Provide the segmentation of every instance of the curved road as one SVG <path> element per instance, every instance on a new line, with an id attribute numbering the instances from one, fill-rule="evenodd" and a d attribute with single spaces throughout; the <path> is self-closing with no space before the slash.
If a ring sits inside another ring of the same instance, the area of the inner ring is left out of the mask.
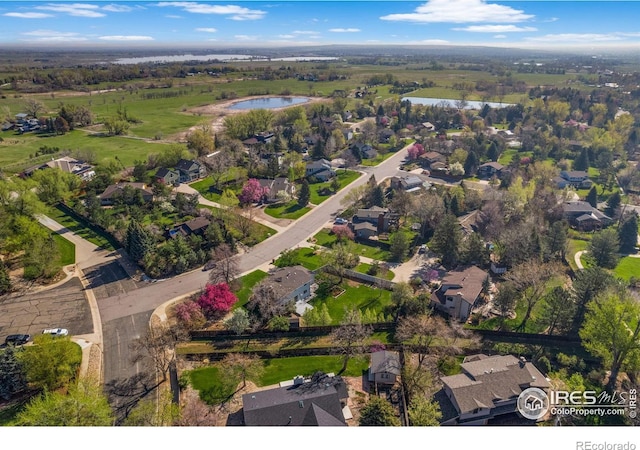
<path id="1" fill-rule="evenodd" d="M 150 315 L 155 308 L 170 300 L 196 291 L 204 287 L 208 279 L 208 273 L 198 270 L 171 279 L 147 285 L 125 293 L 98 300 L 104 339 L 104 378 L 107 388 L 114 385 L 131 387 L 130 383 L 142 374 L 139 364 L 132 363 L 132 354 L 128 345 L 135 339 L 146 332 Z M 248 272 L 276 258 L 283 250 L 294 247 L 314 234 L 342 209 L 340 202 L 351 189 L 366 183 L 371 174 L 375 175 L 377 181 L 396 175 L 400 164 L 407 154 L 407 146 L 376 167 L 363 168 L 364 174 L 350 185 L 325 201 L 291 224 L 283 231 L 255 246 L 248 253 L 237 256 L 241 273 Z M 119 398 L 130 397 L 131 392 L 117 394 Z M 112 393 L 112 402 L 119 403 Z"/>

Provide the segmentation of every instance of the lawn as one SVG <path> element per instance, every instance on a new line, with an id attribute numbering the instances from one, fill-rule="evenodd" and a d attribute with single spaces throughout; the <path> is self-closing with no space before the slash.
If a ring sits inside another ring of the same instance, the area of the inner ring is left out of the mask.
<path id="1" fill-rule="evenodd" d="M 373 288 L 357 283 L 349 281 L 344 281 L 338 289 L 345 290 L 336 297 L 330 296 L 323 298 L 316 298 L 310 302 L 315 308 L 324 303 L 326 304 L 330 315 L 332 319 L 332 324 L 337 325 L 343 320 L 346 309 L 356 308 L 363 313 L 368 309 L 376 314 L 384 313 L 386 308 L 391 305 L 391 292 L 384 289 L 377 288 Z"/>
<path id="2" fill-rule="evenodd" d="M 59 250 L 60 254 L 59 262 L 60 266 L 64 266 L 76 263 L 75 262 L 75 244 L 69 241 L 57 233 L 53 232 L 52 231 L 51 235 L 55 242 Z"/>
<path id="3" fill-rule="evenodd" d="M 275 218 L 291 219 L 294 220 L 299 218 L 308 212 L 312 208 L 308 207 L 300 207 L 296 200 L 294 200 L 288 203 L 280 205 L 272 205 L 268 206 L 264 209 L 265 213 Z"/>
<path id="4" fill-rule="evenodd" d="M 240 278 L 238 280 L 242 287 L 236 291 L 236 295 L 238 298 L 238 302 L 232 307 L 235 309 L 245 305 L 248 301 L 252 291 L 253 287 L 269 275 L 265 272 L 260 270 L 256 270 L 248 274 L 247 274 Z"/>
<path id="5" fill-rule="evenodd" d="M 393 280 L 395 275 L 393 271 L 380 267 L 377 275 L 374 276 L 388 280 Z M 360 263 L 354 270 L 360 273 L 367 274 L 372 264 L 364 263 Z"/>
<path id="6" fill-rule="evenodd" d="M 379 154 L 375 158 L 367 159 L 363 159 L 360 164 L 363 166 L 376 166 L 381 163 L 395 154 L 395 152 L 388 152 L 384 154 L 377 153 Z"/>
<path id="7" fill-rule="evenodd" d="M 517 153 L 522 158 L 532 156 L 532 152 L 520 152 L 516 149 L 508 149 L 502 153 L 498 159 L 498 163 L 499 163 L 505 166 L 509 165 Z"/>
<path id="8" fill-rule="evenodd" d="M 313 248 L 304 247 L 291 250 L 291 256 L 294 263 L 301 265 L 310 270 L 315 270 L 322 266 L 323 263 L 320 257 Z M 281 267 L 278 260 L 276 260 L 275 265 Z"/>
<path id="9" fill-rule="evenodd" d="M 567 250 L 566 259 L 570 266 L 574 271 L 579 269 L 578 268 L 575 263 L 575 254 L 580 251 L 586 250 L 588 245 L 588 241 L 580 239 L 568 239 L 568 246 Z"/>
<path id="10" fill-rule="evenodd" d="M 266 386 L 273 385 L 286 380 L 292 380 L 296 375 L 310 376 L 319 371 L 327 373 L 338 373 L 342 366 L 342 360 L 340 356 L 334 355 L 326 356 L 311 356 L 265 359 L 264 364 L 264 371 L 258 380 L 251 380 L 259 386 Z M 233 393 L 235 387 L 224 384 L 216 364 L 210 366 L 196 369 L 187 373 L 192 387 L 199 392 L 202 400 L 211 405 L 219 403 Z M 341 375 L 348 376 L 361 376 L 369 364 L 369 359 L 365 357 L 355 357 L 349 360 L 346 371 Z"/>
<path id="11" fill-rule="evenodd" d="M 626 257 L 621 258 L 618 264 L 614 270 L 614 274 L 618 277 L 623 279 L 628 282 L 631 277 L 640 278 L 640 258 L 626 256 Z"/>
<path id="12" fill-rule="evenodd" d="M 94 244 L 107 250 L 114 250 L 120 246 L 117 242 L 110 237 L 101 233 L 96 229 L 88 225 L 81 222 L 77 219 L 68 214 L 58 206 L 48 208 L 46 215 L 83 238 Z"/>
<path id="13" fill-rule="evenodd" d="M 317 205 L 329 198 L 333 193 L 331 186 L 331 181 L 326 182 L 310 184 L 310 203 Z M 339 191 L 354 181 L 362 175 L 358 172 L 346 170 L 341 170 L 337 172 L 337 177 L 340 183 Z"/>
<path id="14" fill-rule="evenodd" d="M 211 186 L 213 186 L 214 182 L 213 178 L 207 177 L 191 184 L 189 186 L 194 189 L 198 191 L 202 196 L 208 200 L 215 202 L 219 202 L 221 195 L 220 193 L 210 191 Z"/>
<path id="15" fill-rule="evenodd" d="M 381 261 L 387 261 L 391 256 L 389 251 L 382 248 L 373 241 L 370 242 L 364 241 L 358 241 L 354 243 L 355 248 L 358 255 Z M 331 248 L 337 240 L 337 237 L 331 233 L 330 229 L 323 229 L 314 236 L 315 243 L 321 246 Z"/>

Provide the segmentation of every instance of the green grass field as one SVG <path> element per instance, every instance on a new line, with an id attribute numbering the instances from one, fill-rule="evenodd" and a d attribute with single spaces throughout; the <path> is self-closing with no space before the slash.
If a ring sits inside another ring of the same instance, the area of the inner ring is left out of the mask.
<path id="1" fill-rule="evenodd" d="M 628 256 L 621 258 L 618 264 L 613 271 L 616 276 L 628 282 L 631 277 L 640 278 L 640 258 L 629 257 Z"/>
<path id="2" fill-rule="evenodd" d="M 293 258 L 295 263 L 301 265 L 310 270 L 315 270 L 322 266 L 323 264 L 321 259 L 314 249 L 306 247 L 303 247 L 292 250 L 293 254 Z M 278 266 L 278 262 L 276 259 L 276 266 Z"/>
<path id="3" fill-rule="evenodd" d="M 343 320 L 345 314 L 345 310 L 355 308 L 363 312 L 368 309 L 377 314 L 384 312 L 385 308 L 391 304 L 391 292 L 384 289 L 374 288 L 351 282 L 343 282 L 339 289 L 345 291 L 336 297 L 329 296 L 323 299 L 317 298 L 311 302 L 314 307 L 318 307 L 324 302 L 327 306 L 328 310 L 332 320 L 332 324 L 337 325 Z"/>
<path id="4" fill-rule="evenodd" d="M 389 251 L 381 248 L 373 243 L 370 244 L 365 241 L 354 242 L 355 249 L 358 255 L 381 261 L 387 261 L 391 256 Z M 337 240 L 336 236 L 332 234 L 329 229 L 323 229 L 314 236 L 315 243 L 321 246 L 331 248 Z"/>
<path id="5" fill-rule="evenodd" d="M 295 199 L 288 203 L 280 205 L 269 205 L 264 209 L 265 213 L 275 218 L 289 219 L 294 220 L 299 218 L 312 209 L 309 207 L 300 207 Z"/>
<path id="6" fill-rule="evenodd" d="M 310 186 L 310 203 L 317 205 L 329 198 L 333 193 L 321 195 L 320 193 L 324 190 L 331 192 L 331 181 L 312 184 Z M 341 170 L 337 172 L 337 177 L 340 183 L 340 190 L 357 179 L 362 175 L 358 172 L 347 170 Z"/>
<path id="7" fill-rule="evenodd" d="M 384 270 L 380 269 L 379 273 L 376 275 L 377 277 L 389 280 L 393 280 L 393 279 L 395 275 L 393 271 L 389 270 Z M 360 273 L 367 274 L 371 266 L 371 264 L 365 263 L 360 263 L 354 270 Z"/>
<path id="8" fill-rule="evenodd" d="M 241 284 L 241 288 L 235 292 L 235 293 L 238 298 L 238 302 L 234 304 L 233 309 L 235 309 L 244 306 L 248 301 L 252 291 L 253 287 L 269 275 L 265 272 L 260 270 L 256 270 L 245 275 L 238 280 Z"/>
<path id="9" fill-rule="evenodd" d="M 60 235 L 56 233 L 50 233 L 56 243 L 60 253 L 59 263 L 61 267 L 75 263 L 75 244 L 69 241 Z"/>
<path id="10" fill-rule="evenodd" d="M 107 250 L 115 250 L 117 243 L 108 237 L 99 233 L 93 229 L 82 223 L 73 217 L 67 214 L 60 208 L 55 206 L 48 208 L 46 215 L 90 242 Z"/>

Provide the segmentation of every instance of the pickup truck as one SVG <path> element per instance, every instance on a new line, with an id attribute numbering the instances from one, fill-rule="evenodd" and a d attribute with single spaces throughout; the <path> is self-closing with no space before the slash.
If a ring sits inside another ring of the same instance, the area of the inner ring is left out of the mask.
<path id="1" fill-rule="evenodd" d="M 67 336 L 68 334 L 68 330 L 63 328 L 53 328 L 49 329 L 45 329 L 43 330 L 43 334 L 49 334 L 55 336 Z"/>

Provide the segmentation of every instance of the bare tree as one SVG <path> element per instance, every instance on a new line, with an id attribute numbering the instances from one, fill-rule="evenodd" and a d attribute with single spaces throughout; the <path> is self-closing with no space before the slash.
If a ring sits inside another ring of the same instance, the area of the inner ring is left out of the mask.
<path id="1" fill-rule="evenodd" d="M 208 405 L 199 399 L 197 395 L 191 395 L 182 407 L 180 413 L 180 418 L 175 423 L 176 426 L 215 426 L 217 422 L 218 416 L 214 408 L 214 407 Z"/>
<path id="2" fill-rule="evenodd" d="M 516 331 L 523 331 L 534 307 L 541 299 L 545 291 L 546 284 L 552 277 L 563 273 L 562 266 L 557 263 L 540 263 L 534 260 L 530 260 L 516 266 L 504 275 L 505 279 L 511 282 L 518 295 L 525 303 L 527 308 L 520 324 L 516 327 Z"/>
<path id="3" fill-rule="evenodd" d="M 251 317 L 251 322 L 254 329 L 258 329 L 264 326 L 274 317 L 284 314 L 286 307 L 280 304 L 277 296 L 272 285 L 263 281 L 255 286 L 246 307 Z"/>
<path id="4" fill-rule="evenodd" d="M 130 344 L 134 355 L 132 362 L 137 363 L 149 357 L 157 373 L 161 375 L 160 383 L 167 381 L 167 372 L 175 360 L 175 355 L 174 348 L 177 343 L 185 338 L 184 330 L 179 327 L 170 327 L 165 325 L 150 326 L 146 334 L 138 338 Z"/>
<path id="5" fill-rule="evenodd" d="M 213 181 L 213 185 L 215 189 L 220 189 L 220 184 L 223 176 L 227 174 L 229 169 L 232 167 L 234 162 L 231 154 L 221 149 L 214 157 L 208 158 L 202 158 L 200 159 L 204 164 L 209 174 Z"/>
<path id="6" fill-rule="evenodd" d="M 366 351 L 365 344 L 366 339 L 371 336 L 372 330 L 370 326 L 363 325 L 360 311 L 355 309 L 347 310 L 341 325 L 331 333 L 331 340 L 335 347 L 335 351 L 343 355 L 343 365 L 338 375 L 342 374 L 346 370 L 349 359 L 355 355 L 364 353 Z"/>
<path id="7" fill-rule="evenodd" d="M 246 387 L 246 383 L 248 379 L 256 380 L 260 377 L 264 370 L 264 363 L 256 354 L 228 353 L 221 362 L 220 365 L 221 376 L 226 379 L 236 381 L 240 380 L 243 384 L 235 391 L 237 392 Z"/>
<path id="8" fill-rule="evenodd" d="M 417 316 L 410 316 L 401 318 L 396 329 L 395 337 L 397 341 L 402 342 L 409 345 L 418 356 L 418 366 L 423 367 L 429 354 L 435 351 L 435 346 L 444 347 L 446 340 L 450 340 L 453 336 L 452 331 L 441 317 L 424 314 Z"/>
<path id="9" fill-rule="evenodd" d="M 33 98 L 26 98 L 23 103 L 23 107 L 26 113 L 36 118 L 40 112 L 46 109 L 44 103 L 37 99 Z"/>
<path id="10" fill-rule="evenodd" d="M 215 265 L 211 270 L 209 276 L 210 282 L 214 284 L 223 283 L 231 284 L 231 282 L 237 278 L 239 274 L 239 266 L 233 250 L 228 244 L 224 243 L 215 248 L 212 253 L 212 260 L 215 261 Z"/>

